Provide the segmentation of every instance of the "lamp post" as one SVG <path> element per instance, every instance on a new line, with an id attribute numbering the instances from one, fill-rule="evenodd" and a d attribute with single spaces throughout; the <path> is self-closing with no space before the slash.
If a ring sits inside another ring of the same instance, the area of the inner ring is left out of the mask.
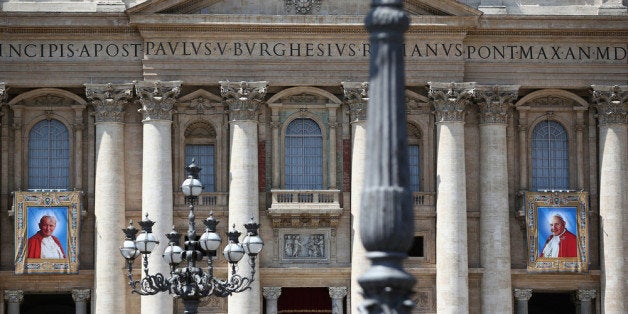
<path id="1" fill-rule="evenodd" d="M 155 223 L 148 218 L 148 214 L 139 224 L 142 230 L 137 236 L 139 230 L 134 227 L 132 220 L 127 228 L 122 229 L 126 237 L 120 250 L 122 257 L 126 258 L 129 282 L 133 292 L 142 295 L 152 295 L 162 292 L 168 292 L 175 297 L 182 298 L 186 314 L 197 314 L 198 305 L 201 298 L 212 295 L 219 297 L 224 297 L 250 289 L 250 285 L 254 281 L 256 257 L 262 249 L 264 244 L 258 234 L 259 224 L 255 223 L 252 217 L 250 223 L 244 224 L 247 234 L 240 245 L 239 240 L 241 233 L 233 228 L 227 234 L 229 242 L 222 253 L 231 265 L 232 276 L 227 280 L 221 280 L 214 277 L 212 259 L 221 244 L 221 238 L 216 232 L 216 227 L 219 221 L 215 220 L 212 212 L 208 218 L 203 221 L 206 227 L 205 231 L 198 240 L 196 234 L 194 208 L 202 191 L 203 187 L 197 176 L 201 170 L 193 161 L 186 169 L 188 176 L 181 186 L 186 202 L 189 206 L 188 226 L 187 239 L 184 244 L 184 248 L 179 247 L 180 234 L 176 232 L 174 225 L 172 231 L 165 235 L 168 239 L 168 245 L 163 253 L 163 258 L 170 266 L 170 272 L 169 277 L 161 273 L 149 274 L 148 263 L 148 257 L 159 242 L 152 232 L 152 227 Z M 251 270 L 251 277 L 244 277 L 236 273 L 236 265 L 244 255 L 248 253 Z M 144 275 L 140 280 L 135 280 L 132 275 L 133 262 L 141 253 L 143 257 Z M 197 266 L 197 262 L 202 260 L 207 257 L 207 270 Z M 184 266 L 178 267 L 184 261 Z"/>

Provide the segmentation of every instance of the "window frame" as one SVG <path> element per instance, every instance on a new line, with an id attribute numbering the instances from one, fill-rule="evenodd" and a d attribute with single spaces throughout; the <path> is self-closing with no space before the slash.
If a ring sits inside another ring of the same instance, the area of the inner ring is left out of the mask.
<path id="1" fill-rule="evenodd" d="M 61 116 L 53 115 L 48 115 L 37 119 L 33 119 L 29 124 L 25 130 L 24 137 L 26 140 L 24 145 L 22 148 L 24 152 L 24 165 L 23 169 L 24 173 L 24 184 L 27 190 L 40 191 L 70 191 L 74 185 L 75 170 L 74 167 L 75 156 L 74 145 L 74 134 L 73 129 Z M 68 150 L 67 184 L 67 188 L 63 189 L 57 188 L 31 188 L 31 177 L 30 160 L 31 154 L 30 147 L 31 133 L 35 127 L 44 121 L 51 121 L 53 120 L 59 122 L 64 127 L 67 132 Z"/>
<path id="2" fill-rule="evenodd" d="M 309 119 L 317 124 L 321 132 L 322 144 L 321 148 L 322 152 L 322 174 L 321 190 L 327 189 L 329 185 L 328 180 L 328 147 L 329 143 L 328 134 L 328 130 L 324 126 L 320 118 L 307 112 L 299 112 L 298 114 L 294 114 L 288 118 L 283 122 L 280 137 L 280 142 L 281 142 L 279 151 L 280 155 L 280 161 L 281 185 L 282 189 L 286 189 L 286 167 L 285 169 L 286 157 L 285 153 L 286 145 L 286 133 L 289 125 L 294 121 L 298 119 Z"/>

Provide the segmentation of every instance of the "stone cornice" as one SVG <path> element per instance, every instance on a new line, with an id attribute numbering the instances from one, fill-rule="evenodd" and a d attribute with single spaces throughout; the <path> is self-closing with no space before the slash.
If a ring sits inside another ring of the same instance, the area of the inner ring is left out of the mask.
<path id="1" fill-rule="evenodd" d="M 175 101 L 176 103 L 176 98 L 179 94 L 182 82 L 180 81 L 143 81 L 135 84 L 136 93 L 142 106 L 140 110 L 143 114 L 143 120 L 144 122 L 152 120 L 172 120 L 172 114 Z"/>
<path id="2" fill-rule="evenodd" d="M 125 107 L 130 101 L 133 94 L 133 83 L 127 84 L 85 84 L 87 98 L 91 101 L 95 110 L 94 114 L 96 123 L 107 122 L 124 122 L 124 113 Z"/>

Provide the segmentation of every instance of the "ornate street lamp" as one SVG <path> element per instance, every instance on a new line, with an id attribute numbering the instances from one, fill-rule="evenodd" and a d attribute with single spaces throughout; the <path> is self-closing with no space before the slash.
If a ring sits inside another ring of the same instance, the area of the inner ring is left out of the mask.
<path id="1" fill-rule="evenodd" d="M 122 257 L 126 258 L 129 282 L 133 292 L 142 295 L 152 295 L 162 292 L 169 292 L 172 296 L 182 298 L 186 314 L 196 314 L 201 298 L 212 295 L 219 297 L 224 297 L 250 289 L 251 284 L 254 280 L 256 258 L 262 249 L 264 244 L 258 233 L 260 225 L 254 222 L 252 217 L 250 223 L 244 224 L 247 234 L 240 245 L 239 240 L 241 233 L 234 228 L 227 233 L 229 242 L 222 253 L 231 265 L 231 277 L 227 280 L 221 280 L 214 277 L 213 272 L 213 258 L 221 243 L 221 237 L 215 232 L 218 221 L 213 218 L 213 211 L 204 222 L 206 227 L 205 231 L 198 240 L 196 234 L 194 208 L 202 191 L 203 187 L 197 176 L 201 170 L 193 161 L 186 169 L 188 176 L 181 186 L 186 202 L 189 206 L 189 217 L 187 239 L 184 244 L 184 249 L 179 246 L 180 234 L 176 232 L 174 225 L 172 231 L 166 235 L 169 242 L 163 253 L 163 258 L 170 266 L 170 277 L 166 278 L 164 274 L 158 273 L 150 276 L 148 266 L 148 257 L 159 242 L 152 232 L 152 227 L 155 223 L 148 218 L 148 214 L 139 224 L 142 230 L 138 236 L 132 220 L 127 228 L 123 229 L 126 237 L 120 250 Z M 244 277 L 236 273 L 236 265 L 245 254 L 249 254 L 250 277 Z M 144 276 L 139 280 L 134 280 L 132 274 L 133 261 L 141 254 L 143 255 Z M 206 271 L 196 265 L 197 261 L 201 261 L 207 256 L 207 267 Z M 184 267 L 178 265 L 185 260 Z"/>

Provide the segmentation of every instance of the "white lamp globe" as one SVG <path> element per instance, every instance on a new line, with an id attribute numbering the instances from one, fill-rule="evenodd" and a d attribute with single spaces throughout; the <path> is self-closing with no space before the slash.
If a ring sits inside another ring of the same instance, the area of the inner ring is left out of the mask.
<path id="1" fill-rule="evenodd" d="M 134 259 L 139 256 L 140 252 L 136 246 L 134 241 L 130 240 L 125 240 L 122 247 L 120 247 L 120 252 L 122 256 L 126 259 Z"/>
<path id="2" fill-rule="evenodd" d="M 192 177 L 193 176 L 188 176 L 188 178 L 182 183 L 181 188 L 185 196 L 198 196 L 201 194 L 203 187 L 201 181 Z"/>
<path id="3" fill-rule="evenodd" d="M 244 249 L 243 248 L 240 244 L 234 243 L 229 243 L 225 248 L 223 252 L 224 255 L 227 260 L 231 263 L 236 263 L 241 260 L 245 253 Z"/>
<path id="4" fill-rule="evenodd" d="M 257 235 L 253 236 L 247 235 L 244 239 L 242 243 L 245 252 L 250 255 L 255 255 L 259 254 L 262 249 L 264 245 L 263 240 L 258 236 Z"/>
<path id="5" fill-rule="evenodd" d="M 146 231 L 142 231 L 138 236 L 135 242 L 137 247 L 142 254 L 150 254 L 159 242 L 159 240 L 158 242 L 153 234 L 154 233 L 147 233 Z"/>
<path id="6" fill-rule="evenodd" d="M 179 246 L 172 244 L 168 246 L 167 246 L 165 250 L 164 249 L 163 257 L 164 261 L 169 264 L 178 264 L 182 261 L 182 257 L 181 255 L 183 251 L 183 249 Z"/>
<path id="7" fill-rule="evenodd" d="M 206 232 L 202 234 L 199 240 L 201 246 L 203 250 L 210 251 L 216 251 L 220 245 L 221 243 L 221 239 L 219 235 L 217 233 L 213 232 L 206 231 Z"/>

